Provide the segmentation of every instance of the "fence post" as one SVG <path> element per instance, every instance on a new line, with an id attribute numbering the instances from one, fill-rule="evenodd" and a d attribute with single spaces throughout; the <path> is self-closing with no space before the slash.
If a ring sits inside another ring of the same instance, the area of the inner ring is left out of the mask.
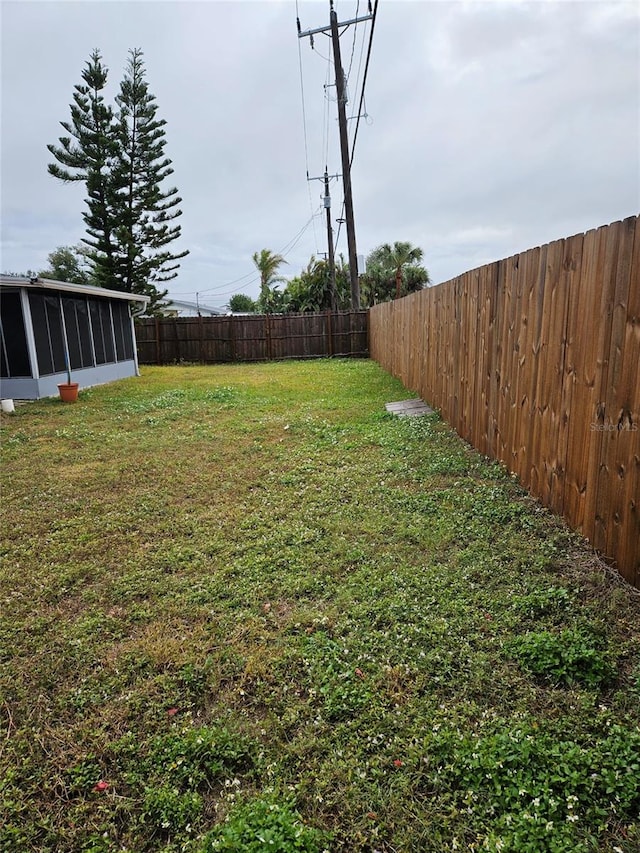
<path id="1" fill-rule="evenodd" d="M 200 363 L 205 363 L 204 354 L 203 328 L 203 321 L 202 316 L 200 313 L 198 316 L 199 324 L 199 355 Z"/>
<path id="2" fill-rule="evenodd" d="M 366 323 L 366 343 L 367 351 L 366 353 L 367 357 L 372 358 L 372 350 L 371 346 L 372 342 L 371 321 L 371 310 L 367 308 Z"/>
<path id="3" fill-rule="evenodd" d="M 349 311 L 349 328 L 350 334 L 349 338 L 350 342 L 350 348 L 349 356 L 353 358 L 355 347 L 355 341 L 354 318 L 354 310 Z"/>
<path id="4" fill-rule="evenodd" d="M 161 366 L 161 358 L 160 335 L 160 324 L 159 319 L 156 315 L 155 320 L 155 332 L 156 354 L 156 363 Z"/>
<path id="5" fill-rule="evenodd" d="M 265 314 L 265 327 L 266 349 L 267 360 L 272 360 L 272 346 L 271 337 L 270 318 L 270 314 Z"/>
<path id="6" fill-rule="evenodd" d="M 333 357 L 333 345 L 332 322 L 332 312 L 329 310 L 327 310 L 326 315 L 326 327 L 327 349 L 327 353 L 329 357 Z"/>
<path id="7" fill-rule="evenodd" d="M 233 362 L 236 360 L 235 343 L 235 323 L 232 315 L 229 319 L 229 332 L 230 354 L 230 361 Z"/>

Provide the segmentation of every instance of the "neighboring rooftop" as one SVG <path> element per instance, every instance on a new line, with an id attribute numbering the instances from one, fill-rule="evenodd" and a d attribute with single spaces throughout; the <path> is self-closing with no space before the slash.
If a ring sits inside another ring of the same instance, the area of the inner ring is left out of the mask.
<path id="1" fill-rule="evenodd" d="M 185 300 L 169 299 L 166 303 L 164 311 L 174 311 L 180 316 L 224 316 L 225 312 L 201 302 L 194 302 Z"/>

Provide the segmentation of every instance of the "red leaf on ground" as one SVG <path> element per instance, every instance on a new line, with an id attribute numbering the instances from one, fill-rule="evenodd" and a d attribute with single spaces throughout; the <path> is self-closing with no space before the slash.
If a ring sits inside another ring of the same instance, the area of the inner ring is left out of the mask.
<path id="1" fill-rule="evenodd" d="M 174 707 L 172 707 L 167 710 L 167 716 L 171 717 L 175 716 L 178 712 L 178 708 Z"/>
<path id="2" fill-rule="evenodd" d="M 106 781 L 102 780 L 100 780 L 95 784 L 94 789 L 95 791 L 99 792 L 103 792 L 109 789 L 109 785 Z"/>

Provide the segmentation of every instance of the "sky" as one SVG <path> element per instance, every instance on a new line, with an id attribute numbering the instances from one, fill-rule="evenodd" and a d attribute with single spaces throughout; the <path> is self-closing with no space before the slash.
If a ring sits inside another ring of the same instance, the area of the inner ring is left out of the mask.
<path id="1" fill-rule="evenodd" d="M 321 181 L 307 179 L 341 172 L 331 39 L 324 34 L 298 39 L 296 14 L 303 31 L 329 25 L 329 0 L 1 0 L 1 270 L 16 273 L 46 268 L 48 254 L 59 246 L 78 244 L 83 236 L 84 186 L 64 184 L 47 174 L 47 143 L 57 143 L 83 68 L 93 49 L 98 47 L 109 70 L 108 98 L 115 97 L 131 47 L 143 50 L 149 90 L 157 97 L 158 117 L 166 119 L 167 151 L 175 171 L 172 178 L 182 198 L 182 237 L 172 247 L 190 252 L 168 289 L 172 296 L 222 308 L 235 292 L 256 297 L 260 287 L 251 255 L 265 247 L 286 257 L 281 273 L 290 279 L 328 249 Z M 379 0 L 352 169 L 353 200 L 358 254 L 366 255 L 382 243 L 403 240 L 421 248 L 433 285 L 499 258 L 640 213 L 640 4 L 623 0 L 505 1 Z M 361 97 L 371 21 L 347 27 L 340 37 L 343 69 L 348 76 L 348 124 L 352 141 Z M 331 181 L 332 211 L 338 251 L 348 256 L 345 229 L 334 222 L 342 216 L 342 180 Z M 339 22 L 368 14 L 367 0 L 334 0 Z"/>

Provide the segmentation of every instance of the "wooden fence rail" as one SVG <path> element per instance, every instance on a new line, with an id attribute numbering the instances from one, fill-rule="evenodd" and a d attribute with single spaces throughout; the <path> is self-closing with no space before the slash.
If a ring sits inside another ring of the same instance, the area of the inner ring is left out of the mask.
<path id="1" fill-rule="evenodd" d="M 640 216 L 539 247 L 466 273 L 450 281 L 394 302 L 375 306 L 370 313 L 370 348 L 372 358 L 438 409 L 460 435 L 486 455 L 504 463 L 536 497 L 584 534 L 595 548 L 610 559 L 628 581 L 640 587 Z"/>
<path id="2" fill-rule="evenodd" d="M 182 362 L 196 362 L 207 363 L 259 361 L 275 359 L 345 356 L 368 357 L 368 311 L 349 311 L 309 314 L 257 315 L 243 315 L 216 317 L 172 318 L 146 318 L 135 321 L 139 363 L 144 364 L 168 364 Z"/>

